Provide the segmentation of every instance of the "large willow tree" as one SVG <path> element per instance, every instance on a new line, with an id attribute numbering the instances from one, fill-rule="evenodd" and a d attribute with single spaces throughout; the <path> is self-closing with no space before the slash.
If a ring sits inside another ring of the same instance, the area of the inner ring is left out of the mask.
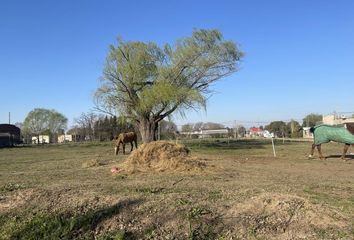
<path id="1" fill-rule="evenodd" d="M 123 115 L 132 121 L 139 129 L 144 143 L 153 141 L 157 127 L 158 122 L 177 111 L 183 114 L 185 109 L 205 107 L 206 99 L 210 92 L 209 86 L 214 82 L 238 70 L 238 64 L 243 55 L 234 42 L 224 40 L 222 34 L 217 30 L 195 30 L 190 37 L 179 39 L 174 46 L 167 44 L 161 49 L 156 43 L 132 42 L 125 42 L 119 38 L 116 46 L 112 45 L 107 57 L 100 86 L 97 90 L 95 96 L 97 108 L 106 112 Z"/>

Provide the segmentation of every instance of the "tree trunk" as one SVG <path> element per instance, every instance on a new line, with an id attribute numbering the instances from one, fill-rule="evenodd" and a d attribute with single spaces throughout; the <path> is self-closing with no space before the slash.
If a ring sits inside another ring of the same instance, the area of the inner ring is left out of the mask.
<path id="1" fill-rule="evenodd" d="M 148 143 L 153 141 L 156 140 L 155 135 L 156 129 L 156 125 L 154 122 L 154 121 L 148 119 L 145 119 L 141 120 L 138 126 L 139 126 L 139 131 L 140 131 L 143 143 Z"/>

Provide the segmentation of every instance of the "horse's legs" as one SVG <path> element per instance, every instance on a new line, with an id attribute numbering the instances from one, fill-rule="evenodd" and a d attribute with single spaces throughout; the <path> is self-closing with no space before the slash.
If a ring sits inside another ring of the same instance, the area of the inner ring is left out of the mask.
<path id="1" fill-rule="evenodd" d="M 321 144 L 319 144 L 318 146 L 317 144 L 317 148 L 320 158 L 320 159 L 324 160 L 326 158 L 324 157 L 323 157 L 321 149 Z"/>
<path id="2" fill-rule="evenodd" d="M 345 160 L 345 157 L 347 152 L 350 145 L 351 144 L 345 144 L 343 151 L 343 153 L 341 159 L 344 160 Z"/>
<path id="3" fill-rule="evenodd" d="M 123 147 L 123 155 L 125 155 L 125 143 L 123 141 L 122 145 Z"/>
<path id="4" fill-rule="evenodd" d="M 131 153 L 133 150 L 133 140 L 131 143 Z"/>
<path id="5" fill-rule="evenodd" d="M 313 142 L 311 149 L 311 151 L 309 157 L 309 158 L 313 158 L 314 152 L 316 146 Z"/>
<path id="6" fill-rule="evenodd" d="M 137 139 L 134 140 L 135 146 L 136 150 L 137 148 Z"/>
<path id="7" fill-rule="evenodd" d="M 117 145 L 116 143 L 115 150 L 115 155 L 118 155 L 120 143 L 118 143 Z"/>

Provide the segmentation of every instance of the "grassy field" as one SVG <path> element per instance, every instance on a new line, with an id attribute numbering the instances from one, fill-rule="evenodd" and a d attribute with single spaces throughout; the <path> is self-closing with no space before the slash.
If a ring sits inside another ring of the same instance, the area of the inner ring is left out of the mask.
<path id="1" fill-rule="evenodd" d="M 199 173 L 189 172 L 157 172 L 129 174 L 111 174 L 110 169 L 114 166 L 121 166 L 127 156 L 113 156 L 113 143 L 96 143 L 32 146 L 0 149 L 0 239 L 354 239 L 354 160 L 351 154 L 347 162 L 342 161 L 339 156 L 344 146 L 334 143 L 323 145 L 323 151 L 329 158 L 324 161 L 317 159 L 307 160 L 311 142 L 276 142 L 277 157 L 273 157 L 272 147 L 269 141 L 261 140 L 241 140 L 237 141 L 215 140 L 191 140 L 185 143 L 191 150 L 192 155 L 206 164 L 205 171 Z"/>

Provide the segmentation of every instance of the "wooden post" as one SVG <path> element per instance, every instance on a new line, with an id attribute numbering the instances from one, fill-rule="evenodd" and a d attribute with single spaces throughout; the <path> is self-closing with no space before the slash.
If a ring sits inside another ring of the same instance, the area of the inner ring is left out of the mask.
<path id="1" fill-rule="evenodd" d="M 270 138 L 272 139 L 272 143 L 273 153 L 274 157 L 276 157 L 276 155 L 274 143 L 274 138 Z"/>

